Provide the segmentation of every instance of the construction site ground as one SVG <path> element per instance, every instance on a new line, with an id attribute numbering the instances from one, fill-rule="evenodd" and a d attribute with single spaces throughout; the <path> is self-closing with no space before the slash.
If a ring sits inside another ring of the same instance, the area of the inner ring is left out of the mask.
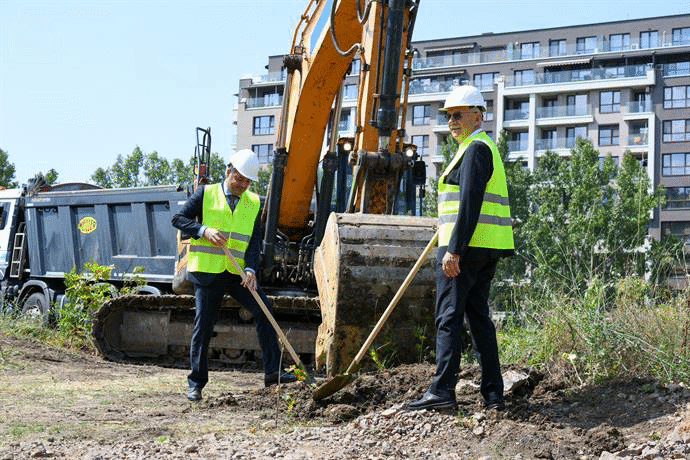
<path id="1" fill-rule="evenodd" d="M 364 374 L 352 384 L 320 403 L 311 401 L 311 387 L 300 383 L 263 388 L 262 373 L 249 370 L 212 371 L 202 402 L 192 403 L 185 398 L 187 370 L 114 363 L 92 355 L 0 335 L 0 460 L 40 458 L 97 459 L 409 459 L 527 459 L 690 458 L 690 392 L 683 385 L 661 385 L 648 379 L 629 379 L 590 386 L 566 384 L 578 378 L 568 366 L 538 371 L 521 368 L 506 368 L 529 376 L 520 387 L 508 393 L 506 411 L 483 410 L 477 389 L 479 370 L 475 363 L 463 366 L 457 391 L 458 412 L 406 411 L 406 403 L 420 396 L 429 384 L 434 367 L 429 364 L 407 365 Z"/>

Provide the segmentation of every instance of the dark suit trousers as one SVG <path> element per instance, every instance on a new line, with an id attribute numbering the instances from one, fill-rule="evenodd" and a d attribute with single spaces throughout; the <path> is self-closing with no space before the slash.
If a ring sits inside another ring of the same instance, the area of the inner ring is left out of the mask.
<path id="1" fill-rule="evenodd" d="M 429 391 L 440 396 L 454 395 L 462 350 L 462 335 L 463 315 L 466 315 L 481 368 L 481 380 L 480 391 L 485 399 L 491 391 L 503 396 L 503 385 L 499 361 L 495 327 L 490 317 L 488 302 L 490 285 L 496 270 L 497 259 L 491 256 L 489 250 L 482 248 L 469 248 L 460 264 L 461 274 L 454 278 L 449 278 L 444 275 L 441 262 L 446 251 L 446 247 L 441 247 L 437 253 L 436 277 L 437 281 L 436 330 L 436 372 Z"/>
<path id="2" fill-rule="evenodd" d="M 209 274 L 200 274 L 196 277 L 191 277 L 195 282 L 195 317 L 190 349 L 191 372 L 188 377 L 189 387 L 203 388 L 208 381 L 208 353 L 209 345 L 218 316 L 224 294 L 228 293 L 241 304 L 250 310 L 255 320 L 257 334 L 262 353 L 265 374 L 271 374 L 279 371 L 280 361 L 280 351 L 275 331 L 249 290 L 241 286 L 241 276 L 225 272 L 214 277 Z M 271 313 L 273 312 L 271 303 L 262 290 L 258 287 L 257 291 Z M 203 278 L 204 284 L 196 283 Z"/>

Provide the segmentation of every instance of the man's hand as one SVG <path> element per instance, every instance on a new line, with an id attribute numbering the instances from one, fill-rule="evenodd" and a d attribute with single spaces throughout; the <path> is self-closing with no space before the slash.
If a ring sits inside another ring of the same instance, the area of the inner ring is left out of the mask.
<path id="1" fill-rule="evenodd" d="M 216 228 L 207 227 L 204 231 L 204 237 L 211 243 L 218 247 L 224 247 L 228 239 L 220 232 Z"/>
<path id="2" fill-rule="evenodd" d="M 253 271 L 249 270 L 244 271 L 246 276 L 245 276 L 242 282 L 242 286 L 250 290 L 251 291 L 255 291 L 257 288 L 258 284 L 257 280 L 256 275 Z"/>
<path id="3" fill-rule="evenodd" d="M 443 272 L 447 277 L 452 278 L 458 276 L 461 272 L 459 264 L 461 259 L 459 255 L 448 252 L 446 252 L 442 260 L 442 268 Z"/>

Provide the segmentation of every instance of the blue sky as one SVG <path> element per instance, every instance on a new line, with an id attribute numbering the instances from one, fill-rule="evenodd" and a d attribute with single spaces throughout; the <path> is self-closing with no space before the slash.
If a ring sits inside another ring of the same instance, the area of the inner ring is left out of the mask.
<path id="1" fill-rule="evenodd" d="M 127 155 L 138 145 L 146 154 L 156 150 L 162 157 L 188 159 L 194 152 L 196 126 L 212 127 L 213 150 L 225 158 L 231 153 L 234 111 L 239 78 L 245 74 L 264 74 L 268 56 L 287 53 L 296 24 L 308 0 L 237 0 L 196 2 L 171 0 L 33 1 L 0 0 L 0 145 L 16 168 L 15 180 L 23 183 L 38 172 L 55 168 L 61 181 L 87 181 L 96 168 L 112 166 L 118 154 Z M 420 40 L 514 31 L 689 13 L 690 5 L 686 0 L 632 2 L 619 0 L 562 2 L 557 0 L 501 1 L 422 0 L 413 39 Z"/>

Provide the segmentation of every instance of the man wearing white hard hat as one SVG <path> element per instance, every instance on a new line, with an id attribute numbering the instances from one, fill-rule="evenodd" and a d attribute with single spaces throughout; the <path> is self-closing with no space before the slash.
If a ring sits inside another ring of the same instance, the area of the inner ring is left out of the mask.
<path id="1" fill-rule="evenodd" d="M 172 220 L 172 225 L 191 237 L 187 273 L 194 285 L 195 299 L 195 318 L 190 347 L 191 372 L 188 377 L 188 400 L 197 401 L 202 398 L 202 390 L 208 381 L 208 349 L 224 294 L 228 293 L 244 306 L 249 309 L 254 317 L 265 370 L 264 385 L 268 386 L 280 382 L 296 381 L 296 377 L 291 374 L 282 374 L 279 368 L 280 352 L 274 330 L 249 290 L 256 290 L 270 311 L 272 304 L 258 285 L 255 272 L 260 252 L 261 229 L 259 196 L 248 190 L 252 180 L 257 180 L 260 167 L 256 154 L 245 148 L 232 155 L 226 171 L 226 179 L 221 183 L 199 187 Z M 225 248 L 230 251 L 246 274 L 244 282 L 232 262 L 225 254 Z"/>
<path id="2" fill-rule="evenodd" d="M 451 91 L 442 110 L 447 113 L 450 133 L 459 142 L 459 149 L 438 180 L 439 244 L 436 269 L 437 287 L 436 310 L 436 373 L 429 388 L 419 400 L 410 403 L 409 408 L 413 410 L 430 409 L 452 409 L 456 407 L 455 387 L 457 383 L 462 347 L 463 316 L 467 318 L 481 368 L 480 390 L 485 408 L 502 410 L 504 406 L 503 387 L 499 361 L 495 327 L 490 317 L 488 301 L 490 287 L 499 258 L 513 254 L 514 246 L 507 186 L 502 160 L 495 144 L 481 128 L 482 114 L 487 108 L 480 91 L 472 86 L 460 86 Z"/>

